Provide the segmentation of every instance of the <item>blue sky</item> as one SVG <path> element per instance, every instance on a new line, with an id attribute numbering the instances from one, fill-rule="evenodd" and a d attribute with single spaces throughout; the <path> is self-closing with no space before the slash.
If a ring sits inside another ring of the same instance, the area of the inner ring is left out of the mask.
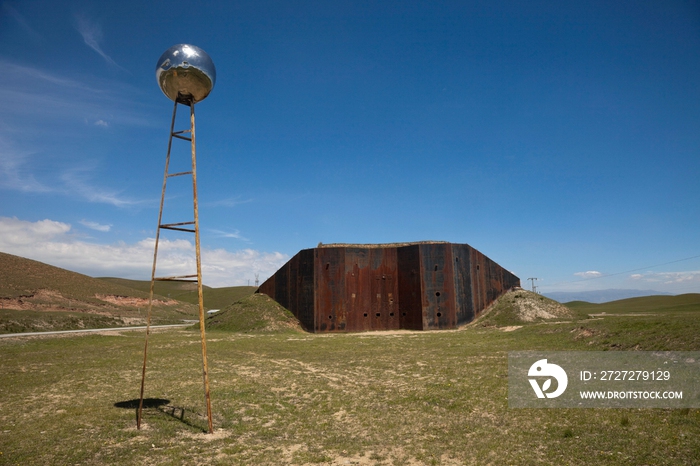
<path id="1" fill-rule="evenodd" d="M 450 1 L 266 1 L 196 2 L 108 2 L 0 1 L 0 250 L 92 275 L 148 279 L 172 106 L 155 83 L 155 62 L 172 44 L 191 43 L 207 51 L 217 67 L 217 86 L 206 100 L 197 105 L 198 177 L 205 285 L 223 286 L 253 283 L 256 272 L 262 281 L 301 249 L 334 242 L 370 243 L 433 240 L 468 243 L 518 275 L 526 287 L 534 276 L 541 292 L 628 288 L 684 293 L 700 291 L 700 4 L 696 1 L 546 2 Z M 159 255 L 159 274 L 192 272 L 192 237 L 166 236 Z M 173 212 L 172 221 L 187 221 L 188 191 L 169 187 L 165 213 Z"/>

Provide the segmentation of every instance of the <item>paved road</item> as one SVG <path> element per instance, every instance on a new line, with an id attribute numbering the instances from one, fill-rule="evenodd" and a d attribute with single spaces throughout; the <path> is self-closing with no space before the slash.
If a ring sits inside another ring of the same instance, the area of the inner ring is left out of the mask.
<path id="1" fill-rule="evenodd" d="M 22 337 L 31 336 L 56 335 L 57 334 L 83 333 L 96 332 L 122 331 L 135 330 L 145 330 L 147 326 L 137 326 L 135 327 L 119 327 L 95 329 L 86 329 L 74 330 L 58 331 L 36 332 L 28 332 L 8 334 L 0 334 L 0 338 Z M 159 325 L 152 325 L 151 329 L 161 328 L 182 327 L 192 326 L 192 323 L 185 323 L 181 324 Z"/>

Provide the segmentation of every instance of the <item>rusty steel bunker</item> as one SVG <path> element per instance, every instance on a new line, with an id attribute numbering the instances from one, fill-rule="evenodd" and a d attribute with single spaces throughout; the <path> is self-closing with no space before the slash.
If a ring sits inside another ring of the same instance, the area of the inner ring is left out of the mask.
<path id="1" fill-rule="evenodd" d="M 311 332 L 351 332 L 404 329 L 420 330 L 451 329 L 470 322 L 503 293 L 520 285 L 520 279 L 469 245 L 443 242 L 417 242 L 378 245 L 330 244 L 300 251 L 259 287 L 258 292 L 266 294 L 293 313 L 305 329 Z"/>

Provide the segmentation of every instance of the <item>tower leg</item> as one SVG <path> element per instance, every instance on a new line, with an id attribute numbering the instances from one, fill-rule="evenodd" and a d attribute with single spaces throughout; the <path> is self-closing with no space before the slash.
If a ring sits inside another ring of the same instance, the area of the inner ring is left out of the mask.
<path id="1" fill-rule="evenodd" d="M 209 433 L 213 433 L 213 426 L 209 383 L 205 327 L 205 316 L 203 300 L 203 290 L 201 266 L 200 239 L 198 213 L 197 182 L 196 179 L 196 152 L 195 129 L 195 120 L 194 103 L 192 102 L 190 106 L 192 165 L 193 192 L 194 208 L 195 235 L 196 257 L 198 292 L 199 315 L 201 341 L 202 355 L 203 378 L 208 421 L 208 427 Z"/>
<path id="2" fill-rule="evenodd" d="M 144 393 L 147 359 L 148 341 L 150 332 L 152 305 L 153 300 L 155 279 L 157 258 L 160 231 L 168 174 L 174 127 L 177 109 L 177 102 L 175 102 L 171 122 L 169 140 L 163 179 L 162 192 L 159 211 L 154 250 L 150 288 L 149 300 L 147 316 L 147 325 L 144 349 L 144 353 L 140 391 L 140 398 L 137 416 L 137 429 L 140 429 L 141 425 Z"/>

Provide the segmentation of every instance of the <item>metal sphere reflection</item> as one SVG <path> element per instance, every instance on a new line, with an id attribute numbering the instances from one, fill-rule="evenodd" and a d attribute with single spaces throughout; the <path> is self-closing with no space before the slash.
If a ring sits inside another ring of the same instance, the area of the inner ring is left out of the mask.
<path id="1" fill-rule="evenodd" d="M 189 44 L 179 44 L 171 47 L 162 54 L 156 66 L 156 77 L 159 85 L 164 94 L 173 101 L 184 103 L 203 101 L 209 94 L 214 86 L 216 78 L 216 71 L 213 62 L 208 54 L 200 48 Z"/>

